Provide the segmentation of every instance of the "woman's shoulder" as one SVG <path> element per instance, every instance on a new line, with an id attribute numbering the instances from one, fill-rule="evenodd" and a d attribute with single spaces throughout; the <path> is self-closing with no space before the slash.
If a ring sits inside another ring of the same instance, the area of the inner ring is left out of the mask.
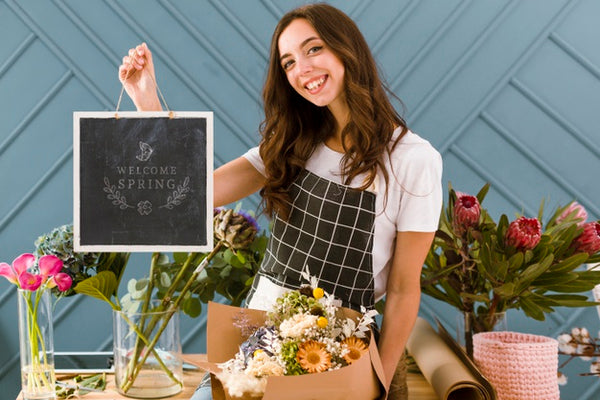
<path id="1" fill-rule="evenodd" d="M 390 155 L 392 164 L 395 165 L 408 163 L 412 164 L 415 163 L 419 164 L 424 162 L 424 164 L 441 162 L 441 155 L 429 141 L 423 138 L 416 133 L 410 130 L 408 130 L 402 137 L 393 149 Z M 401 129 L 399 128 L 394 131 L 391 144 L 393 145 L 401 133 Z"/>

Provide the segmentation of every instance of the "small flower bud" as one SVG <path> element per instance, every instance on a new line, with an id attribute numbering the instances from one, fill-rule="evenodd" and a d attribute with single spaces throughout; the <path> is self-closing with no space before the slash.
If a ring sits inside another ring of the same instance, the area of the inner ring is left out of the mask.
<path id="1" fill-rule="evenodd" d="M 588 214 L 583 206 L 576 202 L 572 202 L 556 219 L 556 223 L 558 224 L 562 222 L 566 219 L 572 214 L 573 215 L 572 220 L 577 223 L 578 226 L 582 227 L 588 217 Z"/>
<path id="2" fill-rule="evenodd" d="M 453 216 L 453 229 L 457 234 L 462 235 L 467 232 L 469 227 L 475 226 L 478 224 L 481 212 L 481 208 L 478 199 L 474 196 L 460 192 L 456 192 L 456 201 L 454 205 Z"/>

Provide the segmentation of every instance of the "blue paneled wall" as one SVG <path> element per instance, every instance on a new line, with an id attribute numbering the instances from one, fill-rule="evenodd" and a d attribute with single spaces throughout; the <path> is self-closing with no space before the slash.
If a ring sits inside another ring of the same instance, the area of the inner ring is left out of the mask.
<path id="1" fill-rule="evenodd" d="M 427 138 L 442 152 L 445 164 L 444 181 L 465 192 L 475 193 L 486 181 L 493 185 L 486 203 L 492 215 L 522 213 L 534 216 L 543 197 L 549 209 L 576 199 L 587 208 L 591 218 L 600 218 L 600 191 L 596 171 L 600 170 L 600 134 L 596 124 L 600 101 L 600 54 L 598 50 L 600 3 L 594 0 L 384 0 L 344 1 L 330 1 L 351 15 L 365 34 L 391 87 L 404 103 L 410 128 Z M 22 252 L 32 251 L 35 238 L 54 227 L 72 221 L 72 111 L 114 111 L 120 91 L 116 69 L 129 48 L 145 40 L 154 52 L 159 84 L 171 110 L 211 110 L 215 112 L 215 168 L 258 143 L 258 126 L 261 120 L 260 98 L 271 33 L 280 15 L 302 1 L 248 0 L 52 0 L 0 0 L 0 251 L 0 261 L 9 261 Z M 112 324 L 108 307 L 90 299 L 74 298 L 59 302 L 56 312 L 56 349 L 61 350 L 110 349 Z M 4 345 L 0 357 L 0 392 L 13 399 L 19 388 L 15 290 L 12 286 L 0 280 L 0 338 Z M 596 309 L 559 310 L 542 323 L 527 319 L 517 311 L 509 314 L 509 329 L 553 336 L 578 324 L 597 332 L 600 325 Z M 576 372 L 585 372 L 587 364 L 573 361 L 570 384 L 562 389 L 563 399 L 596 399 L 600 394 L 598 379 L 576 377 Z M 183 321 L 185 351 L 204 351 L 204 318 Z M 421 314 L 441 317 L 448 326 L 455 326 L 456 312 L 425 297 Z M 142 276 L 148 267 L 148 255 L 135 255 L 127 276 Z M 259 200 L 254 196 L 243 203 L 246 208 L 255 208 Z M 121 109 L 133 110 L 130 100 L 124 100 Z"/>

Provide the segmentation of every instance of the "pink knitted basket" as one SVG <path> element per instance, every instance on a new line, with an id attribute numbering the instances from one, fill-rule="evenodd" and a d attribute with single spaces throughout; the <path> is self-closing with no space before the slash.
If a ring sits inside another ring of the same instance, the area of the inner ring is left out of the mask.
<path id="1" fill-rule="evenodd" d="M 558 357 L 558 340 L 543 336 L 506 331 L 477 333 L 473 337 L 473 358 L 482 373 L 496 389 L 499 400 L 558 400 L 560 396 L 557 379 Z"/>

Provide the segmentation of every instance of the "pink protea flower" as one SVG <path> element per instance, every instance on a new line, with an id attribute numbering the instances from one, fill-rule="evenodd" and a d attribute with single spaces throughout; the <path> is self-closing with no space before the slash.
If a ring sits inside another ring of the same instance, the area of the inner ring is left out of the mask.
<path id="1" fill-rule="evenodd" d="M 578 252 L 585 252 L 592 255 L 600 251 L 600 224 L 597 220 L 593 222 L 585 223 L 583 226 L 583 232 L 576 238 L 574 240 L 572 245 L 576 250 Z"/>
<path id="2" fill-rule="evenodd" d="M 557 217 L 556 222 L 558 224 L 565 220 L 569 215 L 575 212 L 574 216 L 578 226 L 583 226 L 587 220 L 588 216 L 587 212 L 583 206 L 576 202 L 573 202 Z"/>
<path id="3" fill-rule="evenodd" d="M 481 208 L 478 199 L 474 196 L 460 192 L 456 192 L 456 196 L 457 196 L 453 211 L 453 229 L 457 234 L 462 235 L 467 232 L 468 228 L 478 224 L 481 212 Z"/>
<path id="4" fill-rule="evenodd" d="M 521 217 L 510 223 L 510 224 L 506 233 L 505 240 L 506 245 L 513 246 L 522 251 L 534 249 L 541 239 L 541 222 L 536 218 L 531 218 Z"/>

